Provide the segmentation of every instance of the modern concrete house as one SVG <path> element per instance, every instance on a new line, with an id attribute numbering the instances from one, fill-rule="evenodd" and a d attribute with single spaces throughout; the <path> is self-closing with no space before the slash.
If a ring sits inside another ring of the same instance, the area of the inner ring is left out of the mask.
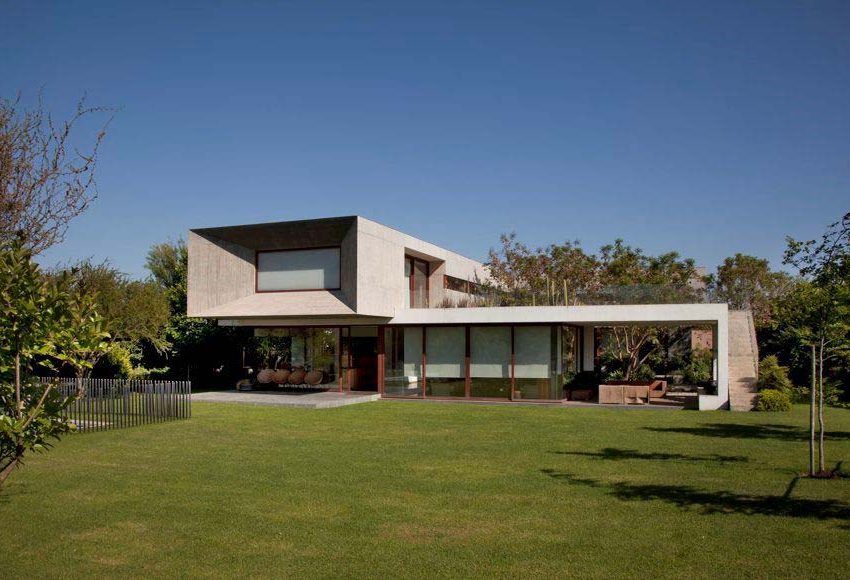
<path id="1" fill-rule="evenodd" d="M 467 399 L 514 401 L 563 401 L 565 377 L 584 370 L 593 370 L 596 363 L 595 328 L 623 325 L 667 325 L 711 327 L 714 360 L 714 390 L 698 395 L 699 409 L 752 408 L 757 357 L 750 313 L 729 311 L 725 304 L 660 304 L 502 307 L 445 307 L 475 296 L 477 283 L 489 277 L 483 264 L 362 217 L 335 218 L 196 229 L 189 231 L 188 316 L 218 319 L 221 325 L 253 327 L 255 335 L 275 337 L 286 345 L 287 358 L 277 368 L 284 375 L 317 387 L 344 391 L 376 391 L 384 397 Z"/>

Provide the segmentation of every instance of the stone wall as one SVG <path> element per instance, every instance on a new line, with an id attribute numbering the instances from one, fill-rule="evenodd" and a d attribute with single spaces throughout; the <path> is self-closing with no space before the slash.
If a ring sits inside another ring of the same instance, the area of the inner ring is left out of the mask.
<path id="1" fill-rule="evenodd" d="M 729 397 L 730 409 L 734 411 L 748 411 L 753 410 L 757 395 L 758 363 L 759 358 L 753 319 L 750 311 L 729 311 Z"/>

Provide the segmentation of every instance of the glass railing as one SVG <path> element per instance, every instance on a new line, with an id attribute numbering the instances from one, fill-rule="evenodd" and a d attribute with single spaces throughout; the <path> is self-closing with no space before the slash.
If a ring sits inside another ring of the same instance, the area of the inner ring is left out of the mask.
<path id="1" fill-rule="evenodd" d="M 439 308 L 497 307 L 512 306 L 559 306 L 604 305 L 671 304 L 704 303 L 718 303 L 722 302 L 705 289 L 691 286 L 638 284 L 636 285 L 608 286 L 596 289 L 572 290 L 568 287 L 564 289 L 532 290 L 527 288 L 506 290 L 483 286 L 476 293 L 458 298 L 448 296 L 433 306 Z"/>

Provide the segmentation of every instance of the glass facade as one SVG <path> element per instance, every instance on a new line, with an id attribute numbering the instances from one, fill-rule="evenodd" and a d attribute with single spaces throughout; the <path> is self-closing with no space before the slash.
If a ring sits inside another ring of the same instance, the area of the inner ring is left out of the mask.
<path id="1" fill-rule="evenodd" d="M 511 328 L 506 326 L 482 326 L 470 328 L 470 359 L 471 397 L 480 397 L 509 398 L 511 393 Z"/>
<path id="2" fill-rule="evenodd" d="M 444 397 L 465 397 L 466 373 L 465 369 L 466 353 L 466 336 L 465 327 L 459 326 L 450 327 L 426 327 L 426 352 L 425 379 L 427 396 Z"/>
<path id="3" fill-rule="evenodd" d="M 488 398 L 507 400 L 558 400 L 562 398 L 563 386 L 578 369 L 578 328 L 556 325 L 487 325 L 456 326 L 346 327 L 261 328 L 254 331 L 261 340 L 258 350 L 262 355 L 261 368 L 287 370 L 299 378 L 295 384 L 346 390 L 375 390 L 382 377 L 384 395 L 391 397 Z"/>
<path id="4" fill-rule="evenodd" d="M 515 397 L 525 399 L 560 399 L 562 388 L 556 372 L 556 355 L 557 327 L 548 326 L 515 326 L 514 331 L 515 383 Z"/>
<path id="5" fill-rule="evenodd" d="M 315 327 L 313 328 L 268 328 L 255 330 L 255 336 L 260 337 L 263 342 L 261 349 L 267 359 L 264 366 L 274 369 L 284 369 L 298 372 L 297 384 L 325 385 L 329 388 L 336 388 L 339 375 L 340 329 L 335 327 Z"/>
<path id="6" fill-rule="evenodd" d="M 422 362 L 423 332 L 422 327 L 386 327 L 384 331 L 385 354 L 384 359 L 384 394 L 389 396 L 412 397 L 421 397 L 423 386 Z"/>
<path id="7" fill-rule="evenodd" d="M 579 369 L 579 334 L 580 329 L 578 327 L 562 326 L 560 336 L 560 361 L 563 385 L 569 383 L 573 378 Z"/>
<path id="8" fill-rule="evenodd" d="M 386 396 L 460 398 L 493 398 L 507 400 L 559 400 L 563 398 L 563 386 L 578 369 L 578 328 L 553 324 L 549 325 L 516 325 L 444 326 L 386 327 L 384 331 L 384 392 Z"/>

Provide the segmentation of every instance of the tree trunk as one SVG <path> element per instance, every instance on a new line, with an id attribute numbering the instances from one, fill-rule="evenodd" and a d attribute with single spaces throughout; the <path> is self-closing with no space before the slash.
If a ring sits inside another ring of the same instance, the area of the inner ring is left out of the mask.
<path id="1" fill-rule="evenodd" d="M 824 341 L 822 338 L 821 342 L 819 355 L 818 382 L 819 395 L 818 406 L 819 438 L 819 442 L 818 446 L 819 452 L 819 473 L 825 472 L 825 458 L 824 441 L 825 433 L 824 410 L 824 392 L 823 375 L 824 353 Z"/>
<path id="2" fill-rule="evenodd" d="M 814 343 L 811 346 L 811 367 L 810 406 L 809 461 L 809 476 L 812 477 L 815 473 L 815 447 L 816 399 L 817 388 L 816 361 L 816 347 Z"/>
<path id="3" fill-rule="evenodd" d="M 21 393 L 21 376 L 20 353 L 16 351 L 14 360 L 15 370 L 14 376 L 15 392 L 15 411 L 16 419 L 20 420 L 22 413 L 23 407 Z"/>
<path id="4" fill-rule="evenodd" d="M 4 483 L 8 478 L 11 474 L 15 467 L 19 464 L 21 453 L 19 452 L 17 456 L 8 463 L 0 472 L 0 487 L 2 487 Z"/>

